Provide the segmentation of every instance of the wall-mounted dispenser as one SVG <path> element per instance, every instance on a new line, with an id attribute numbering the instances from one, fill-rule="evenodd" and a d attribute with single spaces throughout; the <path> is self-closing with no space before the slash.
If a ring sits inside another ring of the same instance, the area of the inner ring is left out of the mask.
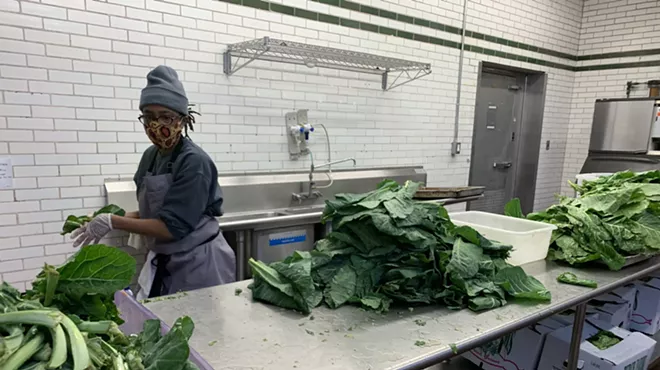
<path id="1" fill-rule="evenodd" d="M 285 125 L 288 139 L 289 151 L 291 159 L 297 159 L 310 153 L 307 145 L 311 133 L 314 132 L 314 128 L 308 121 L 308 109 L 303 109 L 293 112 L 288 112 L 285 116 Z"/>

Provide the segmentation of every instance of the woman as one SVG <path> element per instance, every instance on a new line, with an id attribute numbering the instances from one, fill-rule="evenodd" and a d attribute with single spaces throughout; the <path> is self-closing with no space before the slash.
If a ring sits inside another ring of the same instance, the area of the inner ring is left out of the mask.
<path id="1" fill-rule="evenodd" d="M 147 86 L 142 90 L 139 108 L 142 113 L 139 119 L 153 145 L 144 152 L 134 178 L 137 188 L 139 211 L 128 213 L 124 216 L 100 214 L 74 233 L 74 247 L 97 242 L 112 230 L 121 230 L 145 236 L 146 247 L 149 251 L 145 265 L 140 275 L 141 297 L 153 297 L 222 284 L 235 281 L 235 255 L 220 231 L 216 217 L 221 216 L 222 194 L 217 179 L 217 170 L 212 159 L 188 138 L 188 129 L 192 130 L 194 121 L 183 86 L 174 70 L 165 66 L 158 66 L 147 74 Z"/>

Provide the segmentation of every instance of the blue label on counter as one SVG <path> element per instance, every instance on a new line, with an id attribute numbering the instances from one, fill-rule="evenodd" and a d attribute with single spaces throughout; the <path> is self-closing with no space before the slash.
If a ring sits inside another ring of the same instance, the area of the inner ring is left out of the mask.
<path id="1" fill-rule="evenodd" d="M 298 243 L 306 241 L 306 235 L 297 235 L 299 236 L 294 236 L 283 238 L 269 239 L 269 246 L 277 246 L 291 244 Z"/>

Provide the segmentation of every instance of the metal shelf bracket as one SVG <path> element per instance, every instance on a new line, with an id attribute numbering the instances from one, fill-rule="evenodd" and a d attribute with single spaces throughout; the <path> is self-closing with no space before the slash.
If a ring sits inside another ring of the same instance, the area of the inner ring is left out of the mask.
<path id="1" fill-rule="evenodd" d="M 318 67 L 381 75 L 382 79 L 382 89 L 387 91 L 431 74 L 431 67 L 429 63 L 423 63 L 346 50 L 273 39 L 269 37 L 262 38 L 229 45 L 223 56 L 225 74 L 231 75 L 253 62 L 257 60 L 303 65 L 311 68 Z M 389 83 L 388 78 L 390 74 L 395 77 Z"/>

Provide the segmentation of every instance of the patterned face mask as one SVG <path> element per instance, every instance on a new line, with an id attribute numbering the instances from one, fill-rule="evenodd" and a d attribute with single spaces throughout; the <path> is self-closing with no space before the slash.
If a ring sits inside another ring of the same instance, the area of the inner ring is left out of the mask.
<path id="1" fill-rule="evenodd" d="M 145 130 L 151 142 L 159 148 L 167 150 L 172 148 L 177 144 L 183 128 L 180 122 L 169 125 L 165 125 L 158 122 L 158 120 L 153 120 L 145 125 Z"/>

